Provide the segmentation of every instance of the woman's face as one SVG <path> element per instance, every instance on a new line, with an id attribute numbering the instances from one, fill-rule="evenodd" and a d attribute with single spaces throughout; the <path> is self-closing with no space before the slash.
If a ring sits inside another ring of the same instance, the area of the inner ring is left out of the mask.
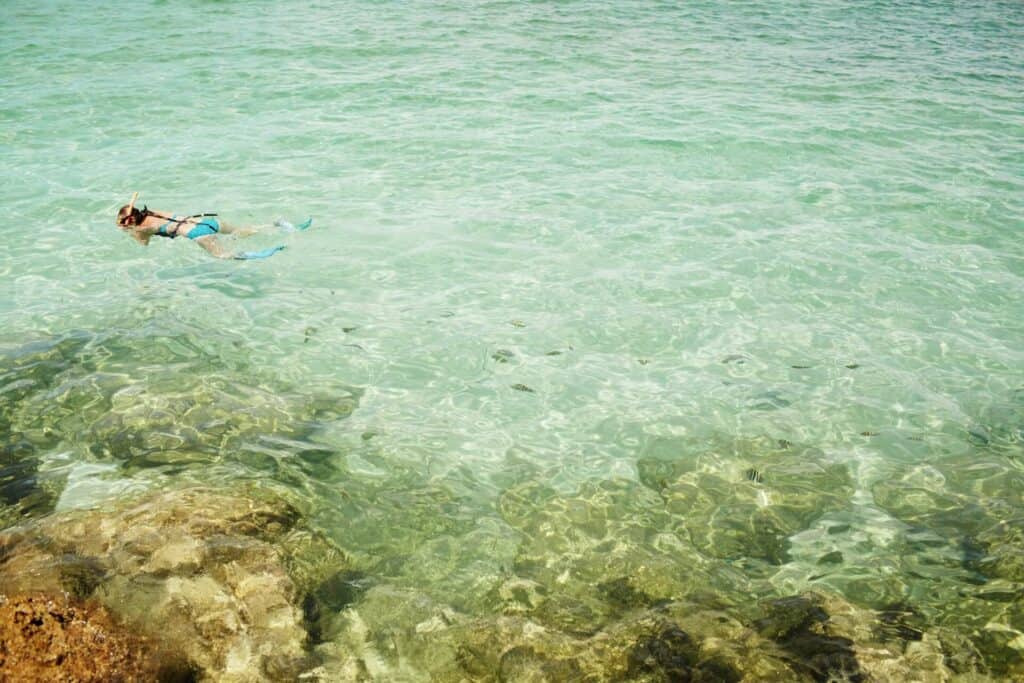
<path id="1" fill-rule="evenodd" d="M 129 211 L 123 211 L 118 215 L 117 224 L 120 229 L 129 231 L 133 230 L 138 223 L 138 217 L 136 211 L 133 210 Z"/>

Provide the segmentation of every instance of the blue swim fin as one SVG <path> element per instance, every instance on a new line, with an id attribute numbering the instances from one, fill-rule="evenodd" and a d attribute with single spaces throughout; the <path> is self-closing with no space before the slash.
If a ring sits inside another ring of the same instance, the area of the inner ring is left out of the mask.
<path id="1" fill-rule="evenodd" d="M 282 245 L 272 247 L 258 251 L 240 252 L 235 254 L 233 258 L 237 260 L 248 260 L 268 258 L 286 247 Z"/>
<path id="2" fill-rule="evenodd" d="M 293 232 L 306 230 L 312 225 L 313 219 L 309 217 L 297 225 L 295 225 L 287 221 L 281 220 L 275 221 L 274 225 L 286 232 Z"/>

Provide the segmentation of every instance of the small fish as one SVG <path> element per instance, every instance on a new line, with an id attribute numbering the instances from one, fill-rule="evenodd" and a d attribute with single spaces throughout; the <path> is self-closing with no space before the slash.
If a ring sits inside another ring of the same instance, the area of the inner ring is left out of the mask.
<path id="1" fill-rule="evenodd" d="M 512 385 L 511 384 L 511 388 L 518 391 L 531 393 L 535 393 L 533 389 L 526 385 L 521 383 L 517 383 Z"/>
<path id="2" fill-rule="evenodd" d="M 748 468 L 744 473 L 746 480 L 756 483 L 763 483 L 763 476 L 757 469 L 753 468 Z"/>

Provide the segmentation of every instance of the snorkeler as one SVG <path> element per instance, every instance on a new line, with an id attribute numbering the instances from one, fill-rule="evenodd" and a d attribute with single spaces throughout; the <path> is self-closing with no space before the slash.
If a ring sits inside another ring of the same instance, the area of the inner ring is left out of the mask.
<path id="1" fill-rule="evenodd" d="M 198 244 L 215 257 L 223 259 L 238 259 L 242 260 L 266 258 L 285 248 L 282 244 L 259 251 L 237 252 L 228 251 L 216 238 L 219 233 L 244 236 L 256 233 L 257 229 L 233 226 L 219 220 L 214 212 L 191 215 L 170 214 L 166 212 L 151 210 L 146 207 L 139 209 L 134 206 L 139 193 L 135 192 L 129 203 L 118 210 L 117 227 L 127 232 L 144 247 L 154 235 L 171 238 L 184 236 Z M 295 226 L 284 221 L 277 221 L 274 225 L 287 231 L 306 230 L 313 222 L 309 218 Z"/>

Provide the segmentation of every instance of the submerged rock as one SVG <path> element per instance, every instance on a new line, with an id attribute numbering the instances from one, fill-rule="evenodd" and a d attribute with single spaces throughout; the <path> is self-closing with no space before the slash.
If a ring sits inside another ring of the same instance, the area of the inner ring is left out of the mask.
<path id="1" fill-rule="evenodd" d="M 22 408 L 35 397 L 49 395 L 64 371 L 87 344 L 89 337 L 86 333 L 72 333 L 61 338 L 27 344 L 16 348 L 0 350 L 0 505 L 0 524 L 7 525 L 25 515 L 42 515 L 52 510 L 58 495 L 37 477 L 39 452 L 59 444 L 59 435 L 45 425 L 24 418 L 28 415 Z"/>
<path id="2" fill-rule="evenodd" d="M 523 535 L 512 565 L 515 576 L 498 589 L 499 606 L 505 614 L 525 614 L 547 626 L 581 634 L 591 634 L 618 616 L 688 596 L 712 582 L 704 561 L 673 533 L 656 531 L 670 525 L 659 496 L 632 481 L 618 480 L 584 484 L 574 495 L 561 495 L 533 480 L 509 489 L 502 495 L 499 505 L 504 520 Z M 527 591 L 508 589 L 508 585 L 535 586 Z"/>
<path id="3" fill-rule="evenodd" d="M 796 682 L 949 681 L 967 673 L 965 680 L 990 680 L 970 668 L 956 669 L 965 659 L 951 647 L 955 641 L 941 639 L 934 631 L 917 628 L 923 624 L 911 611 L 898 607 L 882 612 L 859 608 L 835 596 L 812 593 L 768 600 L 750 606 L 751 618 L 741 618 L 735 610 L 714 609 L 684 600 L 635 611 L 587 636 L 550 628 L 524 615 L 472 617 L 414 591 L 379 585 L 341 613 L 333 638 L 318 648 L 326 663 L 309 674 L 320 681 L 556 681 L 719 682 L 791 681 Z M 522 593 L 521 600 L 530 601 L 536 587 L 516 581 L 508 590 Z"/>
<path id="4" fill-rule="evenodd" d="M 51 512 L 61 492 L 60 474 L 38 475 L 39 458 L 62 449 L 75 453 L 81 461 L 115 463 L 124 471 L 156 468 L 173 474 L 191 466 L 232 461 L 232 466 L 263 471 L 317 467 L 330 458 L 309 441 L 327 423 L 347 417 L 358 405 L 359 391 L 348 387 L 333 387 L 329 395 L 300 391 L 248 369 L 238 350 L 229 344 L 195 339 L 189 334 L 146 329 L 138 332 L 72 333 L 58 338 L 0 350 L 0 523 Z M 284 459 L 280 453 L 295 453 L 296 458 Z M 312 464 L 305 456 L 312 453 Z"/>
<path id="5" fill-rule="evenodd" d="M 370 590 L 362 601 L 343 611 L 335 637 L 319 649 L 326 663 L 314 673 L 320 681 L 506 681 L 510 682 L 573 681 L 609 682 L 616 681 L 712 681 L 809 680 L 787 663 L 785 652 L 723 612 L 702 609 L 690 603 L 675 603 L 637 612 L 586 637 L 546 627 L 524 616 L 470 617 L 413 591 L 381 585 Z"/>
<path id="6" fill-rule="evenodd" d="M 301 528 L 298 511 L 283 502 L 192 489 L 158 494 L 137 501 L 118 512 L 82 511 L 54 515 L 0 535 L 0 591 L 9 593 L 40 590 L 66 593 L 97 600 L 142 633 L 150 634 L 171 651 L 178 652 L 204 677 L 230 681 L 291 680 L 310 665 L 301 604 L 303 594 L 325 579 L 324 571 L 344 569 L 344 556 L 333 546 Z M 315 555 L 329 560 L 316 563 L 307 558 Z"/>
<path id="7" fill-rule="evenodd" d="M 714 448 L 678 445 L 674 448 L 653 448 L 639 459 L 638 468 L 641 481 L 663 497 L 667 511 L 673 516 L 672 527 L 689 537 L 695 548 L 707 556 L 727 560 L 751 558 L 779 565 L 789 560 L 789 536 L 808 528 L 826 513 L 841 510 L 848 506 L 854 489 L 848 469 L 844 464 L 832 462 L 818 449 L 802 447 L 783 440 L 750 439 L 732 441 Z"/>
<path id="8" fill-rule="evenodd" d="M 964 655 L 959 666 L 962 670 L 980 669 L 1001 677 L 1024 678 L 1024 532 L 1024 475 L 1014 465 L 973 452 L 963 456 L 948 456 L 895 473 L 877 482 L 871 489 L 876 504 L 907 526 L 901 539 L 907 550 L 901 556 L 903 574 L 927 580 L 929 600 L 919 605 L 929 622 L 943 625 L 942 637 Z"/>

